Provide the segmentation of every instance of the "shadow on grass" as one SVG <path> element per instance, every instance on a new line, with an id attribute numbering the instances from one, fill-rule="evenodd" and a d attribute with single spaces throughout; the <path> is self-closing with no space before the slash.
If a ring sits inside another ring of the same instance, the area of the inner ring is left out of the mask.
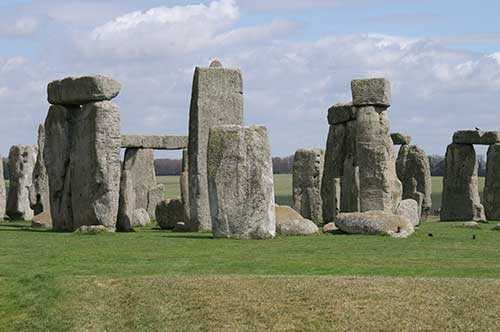
<path id="1" fill-rule="evenodd" d="M 161 237 L 172 238 L 191 239 L 204 240 L 211 239 L 209 240 L 214 239 L 212 235 L 213 234 L 205 233 L 201 233 L 200 235 L 192 234 L 178 233 L 170 232 L 172 233 L 167 233 Z"/>

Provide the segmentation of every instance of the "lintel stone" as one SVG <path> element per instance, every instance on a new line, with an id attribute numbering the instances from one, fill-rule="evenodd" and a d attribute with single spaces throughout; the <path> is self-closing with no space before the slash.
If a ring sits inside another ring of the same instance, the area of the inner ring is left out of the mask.
<path id="1" fill-rule="evenodd" d="M 352 103 L 338 103 L 331 107 L 328 111 L 328 121 L 330 125 L 333 125 L 347 122 L 352 121 L 356 119 L 356 113 L 353 107 Z"/>
<path id="2" fill-rule="evenodd" d="M 384 106 L 389 107 L 391 103 L 391 87 L 390 83 L 387 79 L 381 78 L 373 78 L 369 79 L 358 79 L 351 82 L 352 95 L 353 99 L 353 106 Z"/>
<path id="3" fill-rule="evenodd" d="M 391 138 L 393 142 L 394 145 L 409 145 L 411 142 L 411 136 L 401 133 L 391 133 Z"/>
<path id="4" fill-rule="evenodd" d="M 156 135 L 121 135 L 121 148 L 141 148 L 145 149 L 166 150 L 181 150 L 187 148 L 188 142 L 188 136 Z"/>
<path id="5" fill-rule="evenodd" d="M 100 75 L 95 76 L 71 77 L 60 80 L 56 80 L 49 83 L 47 88 L 48 96 L 48 103 L 55 105 L 82 105 L 86 103 L 110 100 L 116 97 L 119 93 L 122 85 L 117 81 L 108 77 Z"/>
<path id="6" fill-rule="evenodd" d="M 500 143 L 500 131 L 492 131 L 470 130 L 462 130 L 454 133 L 453 138 L 453 143 L 458 144 L 467 144 L 488 145 L 492 145 Z"/>

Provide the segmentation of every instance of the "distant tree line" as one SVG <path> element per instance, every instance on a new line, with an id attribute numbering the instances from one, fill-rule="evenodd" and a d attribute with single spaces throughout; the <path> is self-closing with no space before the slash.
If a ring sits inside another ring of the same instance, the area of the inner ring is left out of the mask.
<path id="1" fill-rule="evenodd" d="M 180 175 L 182 171 L 182 160 L 178 159 L 157 159 L 155 162 L 155 167 L 156 175 L 160 176 L 173 175 Z M 294 155 L 290 156 L 284 157 L 276 157 L 272 158 L 274 174 L 291 174 L 292 172 Z M 444 176 L 445 160 L 444 156 L 436 155 L 430 155 L 429 159 L 432 176 Z M 486 159 L 484 155 L 477 155 L 478 163 L 478 172 L 479 176 L 485 176 L 486 172 Z M 3 172 L 4 178 L 9 179 L 8 161 L 7 158 L 3 158 Z"/>

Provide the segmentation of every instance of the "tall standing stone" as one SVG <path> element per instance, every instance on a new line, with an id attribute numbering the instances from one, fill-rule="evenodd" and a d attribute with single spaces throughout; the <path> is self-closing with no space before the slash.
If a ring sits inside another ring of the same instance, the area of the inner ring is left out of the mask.
<path id="1" fill-rule="evenodd" d="M 359 175 L 359 168 L 354 160 L 354 155 L 349 154 L 344 161 L 344 166 L 343 175 L 340 180 L 340 211 L 345 212 L 360 212 L 359 186 L 360 188 Z"/>
<path id="2" fill-rule="evenodd" d="M 485 220 L 484 209 L 480 201 L 478 186 L 478 164 L 474 147 L 469 144 L 456 144 L 452 143 L 447 148 L 445 162 L 445 170 L 443 180 L 443 188 L 441 210 L 440 216 L 442 221 L 476 221 Z"/>
<path id="3" fill-rule="evenodd" d="M 120 123 L 120 115 L 117 105 L 109 101 L 120 92 L 120 83 L 110 78 L 102 76 L 88 76 L 77 78 L 72 78 L 51 82 L 48 86 L 48 99 L 51 105 L 45 124 L 46 133 L 44 159 L 49 178 L 50 204 L 53 226 L 57 230 L 73 231 L 85 225 L 101 225 L 110 230 L 115 230 L 118 211 L 120 176 L 120 148 L 121 144 Z"/>
<path id="4" fill-rule="evenodd" d="M 322 213 L 321 182 L 324 164 L 324 151 L 320 149 L 300 149 L 295 154 L 293 168 L 293 208 L 305 218 L 311 220 L 318 225 L 323 223 Z"/>
<path id="5" fill-rule="evenodd" d="M 4 219 L 6 211 L 6 199 L 7 199 L 6 195 L 6 191 L 5 180 L 3 174 L 4 174 L 3 167 L 3 159 L 0 155 L 0 222 Z"/>
<path id="6" fill-rule="evenodd" d="M 390 126 L 387 109 L 390 104 L 391 96 L 390 83 L 384 79 L 368 79 L 366 80 L 355 80 L 351 83 L 353 98 L 353 103 L 357 110 L 356 117 L 356 152 L 359 171 L 360 190 L 359 194 L 361 211 L 381 210 L 390 213 L 395 211 L 401 199 L 402 186 L 396 175 L 395 160 L 393 142 L 390 135 Z"/>
<path id="7" fill-rule="evenodd" d="M 120 153 L 121 145 L 120 122 L 120 113 L 117 105 L 109 101 L 86 103 L 75 117 L 73 144 L 70 156 L 71 164 L 71 194 L 74 224 L 80 227 L 84 225 L 102 225 L 109 229 L 115 229 L 118 210 L 120 183 Z"/>
<path id="8" fill-rule="evenodd" d="M 432 181 L 429 160 L 424 150 L 418 146 L 412 145 L 401 145 L 396 163 L 397 176 L 402 183 L 403 189 L 402 200 L 413 199 L 419 203 L 420 215 L 420 221 L 426 221 L 432 206 L 432 200 L 431 196 L 432 192 Z"/>
<path id="9" fill-rule="evenodd" d="M 32 184 L 32 176 L 37 156 L 37 146 L 17 145 L 11 148 L 9 154 L 9 174 L 10 178 L 9 191 L 7 202 L 6 211 L 11 220 L 31 220 L 34 215 L 33 211 L 30 206 L 29 193 L 29 189 Z"/>
<path id="10" fill-rule="evenodd" d="M 44 160 L 45 132 L 45 128 L 43 124 L 40 124 L 38 132 L 38 153 L 32 177 L 33 182 L 30 188 L 30 207 L 34 210 L 34 214 L 37 215 L 43 212 L 47 212 L 49 215 L 48 219 L 50 220 L 50 200 L 48 176 Z"/>
<path id="11" fill-rule="evenodd" d="M 219 62 L 214 61 L 209 68 L 196 68 L 194 73 L 189 121 L 189 141 L 188 145 L 189 163 L 189 189 L 190 215 L 189 228 L 193 231 L 211 231 L 211 221 L 208 194 L 207 165 L 207 151 L 209 131 L 212 127 L 220 125 L 243 125 L 243 86 L 241 72 L 238 70 L 222 68 Z"/>
<path id="12" fill-rule="evenodd" d="M 149 212 L 149 191 L 157 185 L 154 166 L 154 151 L 151 149 L 126 148 L 121 174 L 118 219 L 117 227 L 121 230 L 128 230 L 135 226 L 141 226 L 133 223 L 132 215 L 136 209 L 143 209 L 148 211 L 150 218 L 154 219 L 154 207 L 152 216 Z"/>
<path id="13" fill-rule="evenodd" d="M 223 238 L 254 239 L 274 238 L 276 230 L 274 195 L 274 184 L 272 168 L 271 152 L 266 128 L 261 126 L 244 127 L 234 125 L 213 127 L 210 132 L 208 151 L 208 182 L 212 227 L 214 237 Z"/>
<path id="14" fill-rule="evenodd" d="M 188 221 L 190 216 L 189 191 L 188 174 L 188 153 L 187 149 L 183 149 L 182 154 L 182 173 L 180 179 L 180 187 L 181 201 L 183 205 L 184 213 L 185 217 L 184 222 Z"/>
<path id="15" fill-rule="evenodd" d="M 484 204 L 486 219 L 489 220 L 500 220 L 500 144 L 496 144 L 489 147 L 487 155 L 487 160 L 486 175 L 484 193 Z"/>

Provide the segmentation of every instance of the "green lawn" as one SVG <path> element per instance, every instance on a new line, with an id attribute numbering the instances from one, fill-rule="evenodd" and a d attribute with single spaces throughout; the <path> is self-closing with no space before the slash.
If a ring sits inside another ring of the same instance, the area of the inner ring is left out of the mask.
<path id="1" fill-rule="evenodd" d="M 141 229 L 134 233 L 120 233 L 88 236 L 31 229 L 26 222 L 0 222 L 0 331 L 290 331 L 500 331 L 498 312 L 500 305 L 500 232 L 492 230 L 493 224 L 484 225 L 478 230 L 463 229 L 459 223 L 440 223 L 433 220 L 420 227 L 415 235 L 404 240 L 387 237 L 329 234 L 305 237 L 281 237 L 265 241 L 214 240 L 210 234 L 180 233 L 161 231 L 154 226 Z M 276 176 L 276 194 L 278 204 L 290 204 L 290 175 Z M 159 180 L 167 185 L 167 194 L 170 198 L 178 195 L 178 177 L 164 177 Z"/>

